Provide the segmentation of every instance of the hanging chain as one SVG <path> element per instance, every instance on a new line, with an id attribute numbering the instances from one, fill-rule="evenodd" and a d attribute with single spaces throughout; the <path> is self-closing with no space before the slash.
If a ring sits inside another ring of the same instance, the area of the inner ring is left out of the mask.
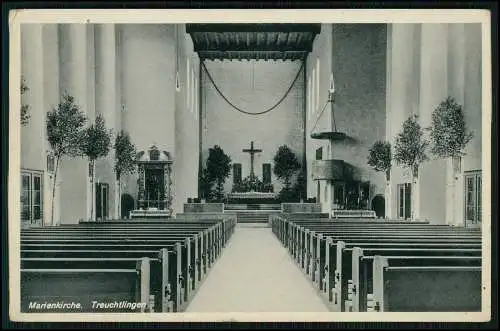
<path id="1" fill-rule="evenodd" d="M 281 99 L 273 106 L 266 110 L 260 112 L 254 113 L 246 111 L 233 104 L 221 91 L 214 81 L 208 70 L 205 65 L 203 60 L 201 63 L 209 79 L 216 90 L 221 97 L 232 107 L 236 110 L 242 113 L 249 115 L 261 115 L 269 112 L 277 108 L 285 99 L 291 91 L 296 82 L 299 77 L 301 72 L 303 69 L 305 61 L 302 61 L 302 64 L 296 76 L 287 90 Z"/>
<path id="2" fill-rule="evenodd" d="M 312 133 L 315 129 L 318 123 L 318 121 L 321 117 L 323 113 L 326 108 L 326 106 L 332 101 L 328 100 L 327 100 L 320 113 L 316 118 L 316 120 L 313 126 L 310 131 L 310 134 L 312 134 Z"/>

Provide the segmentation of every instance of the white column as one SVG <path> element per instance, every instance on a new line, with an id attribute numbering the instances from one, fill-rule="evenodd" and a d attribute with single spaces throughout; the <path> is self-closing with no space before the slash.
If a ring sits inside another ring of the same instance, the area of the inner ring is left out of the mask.
<path id="1" fill-rule="evenodd" d="M 396 23 L 388 25 L 387 36 L 387 65 L 386 69 L 387 77 L 386 85 L 387 89 L 386 100 L 386 107 L 387 111 L 386 120 L 386 140 L 392 144 L 393 151 L 397 134 L 401 131 L 403 123 L 416 108 L 418 99 L 418 90 L 416 87 L 416 82 L 420 73 L 416 72 L 417 54 L 417 49 L 420 45 L 415 38 L 416 32 L 420 25 L 416 24 Z M 398 208 L 397 193 L 397 185 L 411 181 L 410 177 L 406 175 L 407 170 L 393 162 L 391 171 L 391 175 L 386 200 L 386 216 L 389 218 L 396 218 Z"/>
<path id="2" fill-rule="evenodd" d="M 466 51 L 465 38 L 465 24 L 457 24 L 449 24 L 449 32 L 448 45 L 449 49 L 448 56 L 448 94 L 454 98 L 458 104 L 464 106 L 465 82 L 465 55 Z M 463 225 L 463 215 L 464 195 L 462 166 L 460 166 L 460 171 L 456 175 L 454 172 L 452 158 L 447 161 L 447 166 L 446 209 L 446 224 Z"/>
<path id="3" fill-rule="evenodd" d="M 422 24 L 422 34 L 420 80 L 420 98 L 419 103 L 420 123 L 423 128 L 431 126 L 432 122 L 432 112 L 448 95 L 448 24 Z M 419 214 L 425 212 L 421 209 L 420 200 L 422 200 L 426 208 L 424 217 L 432 217 L 434 221 L 443 222 L 442 218 L 446 217 L 445 206 L 442 201 L 446 199 L 446 189 L 442 190 L 442 185 L 446 185 L 446 163 L 442 160 L 432 160 L 423 164 L 420 172 L 419 181 L 423 185 L 417 185 L 417 189 L 422 189 L 416 192 L 416 210 Z M 440 192 L 439 199 L 430 199 L 428 192 L 437 190 Z"/>
<path id="4" fill-rule="evenodd" d="M 83 112 L 87 113 L 89 108 L 87 87 L 88 73 L 87 69 L 88 55 L 87 28 L 85 24 L 61 24 L 60 29 L 60 88 L 61 94 L 68 93 L 75 98 L 75 103 L 79 105 Z M 83 161 L 79 158 L 72 159 L 63 159 L 62 177 L 61 196 L 66 201 L 61 201 L 62 205 L 61 216 L 68 219 L 62 221 L 73 223 L 79 219 L 90 220 L 90 206 L 92 196 L 88 182 L 89 167 L 87 161 Z"/>
<path id="5" fill-rule="evenodd" d="M 95 93 L 96 95 L 95 72 L 95 53 L 94 30 L 95 24 L 88 24 L 85 26 L 86 30 L 87 54 L 86 59 L 87 63 L 86 67 L 87 73 L 87 115 L 89 119 L 89 122 L 94 123 L 96 115 L 96 100 Z M 94 166 L 92 178 L 88 178 L 88 190 L 91 198 L 88 202 L 90 209 L 88 213 L 91 215 L 90 220 L 96 220 L 96 202 L 97 172 L 97 165 L 95 162 Z"/>
<path id="6" fill-rule="evenodd" d="M 59 28 L 57 24 L 43 24 L 43 51 L 44 91 L 44 120 L 46 117 L 46 113 L 56 107 L 60 100 L 59 85 L 59 37 L 58 30 Z M 52 210 L 52 192 L 54 183 L 53 180 L 53 174 L 46 173 L 44 184 L 44 216 L 46 225 L 50 225 Z M 54 224 L 60 224 L 59 211 L 60 205 L 60 201 L 54 198 Z M 46 138 L 45 140 L 46 154 L 42 159 L 46 163 L 46 158 L 50 150 L 50 146 Z M 56 191 L 60 186 L 60 176 L 56 185 Z M 58 192 L 55 192 L 55 197 L 58 197 Z M 44 135 L 46 133 L 44 121 Z"/>
<path id="7" fill-rule="evenodd" d="M 45 172 L 42 178 L 42 190 L 40 198 L 43 210 L 41 215 L 43 223 L 50 221 L 50 205 L 47 205 L 46 189 L 49 185 L 46 174 L 46 150 L 45 125 L 46 121 L 44 105 L 44 60 L 43 51 L 44 47 L 42 29 L 42 24 L 23 24 L 21 31 L 21 37 L 22 43 L 21 72 L 26 85 L 30 89 L 21 96 L 21 103 L 29 106 L 28 112 L 30 117 L 27 125 L 22 129 L 21 142 L 21 167 Z"/>
<path id="8" fill-rule="evenodd" d="M 116 97 L 117 93 L 116 88 L 116 55 L 115 24 L 101 24 L 96 26 L 96 62 L 97 66 L 96 77 L 96 112 L 102 114 L 105 120 L 106 126 L 113 130 L 112 144 L 114 144 L 115 138 L 120 129 L 117 123 L 117 112 L 120 110 L 116 103 Z M 110 184 L 110 204 L 109 213 L 112 218 L 119 218 L 119 196 L 118 187 L 114 172 L 114 149 L 111 147 L 110 154 L 100 162 L 102 166 L 101 169 L 105 171 Z"/>

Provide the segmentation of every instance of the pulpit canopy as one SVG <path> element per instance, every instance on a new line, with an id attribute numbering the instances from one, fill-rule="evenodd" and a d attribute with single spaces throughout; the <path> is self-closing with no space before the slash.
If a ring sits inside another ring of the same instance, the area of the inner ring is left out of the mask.
<path id="1" fill-rule="evenodd" d="M 136 157 L 137 163 L 153 163 L 151 162 L 160 163 L 172 163 L 173 161 L 169 152 L 159 150 L 157 146 L 156 145 L 152 145 L 148 150 L 138 152 Z"/>

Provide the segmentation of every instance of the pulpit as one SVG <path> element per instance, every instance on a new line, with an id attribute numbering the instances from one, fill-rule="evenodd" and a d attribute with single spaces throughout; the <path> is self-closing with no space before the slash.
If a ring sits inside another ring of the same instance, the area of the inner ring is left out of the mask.
<path id="1" fill-rule="evenodd" d="M 168 152 L 159 150 L 154 144 L 148 150 L 139 152 L 136 159 L 138 170 L 138 185 L 137 208 L 131 212 L 131 218 L 167 217 L 171 217 L 172 211 L 171 207 L 172 201 L 172 184 L 171 175 L 173 162 Z"/>

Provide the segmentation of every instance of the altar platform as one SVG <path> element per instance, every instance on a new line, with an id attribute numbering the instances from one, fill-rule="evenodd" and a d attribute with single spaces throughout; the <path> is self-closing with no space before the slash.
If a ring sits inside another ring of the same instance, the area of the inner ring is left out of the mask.
<path id="1" fill-rule="evenodd" d="M 273 204 L 279 204 L 276 194 L 271 192 L 234 192 L 227 195 L 228 204 L 245 205 L 252 205 Z"/>

